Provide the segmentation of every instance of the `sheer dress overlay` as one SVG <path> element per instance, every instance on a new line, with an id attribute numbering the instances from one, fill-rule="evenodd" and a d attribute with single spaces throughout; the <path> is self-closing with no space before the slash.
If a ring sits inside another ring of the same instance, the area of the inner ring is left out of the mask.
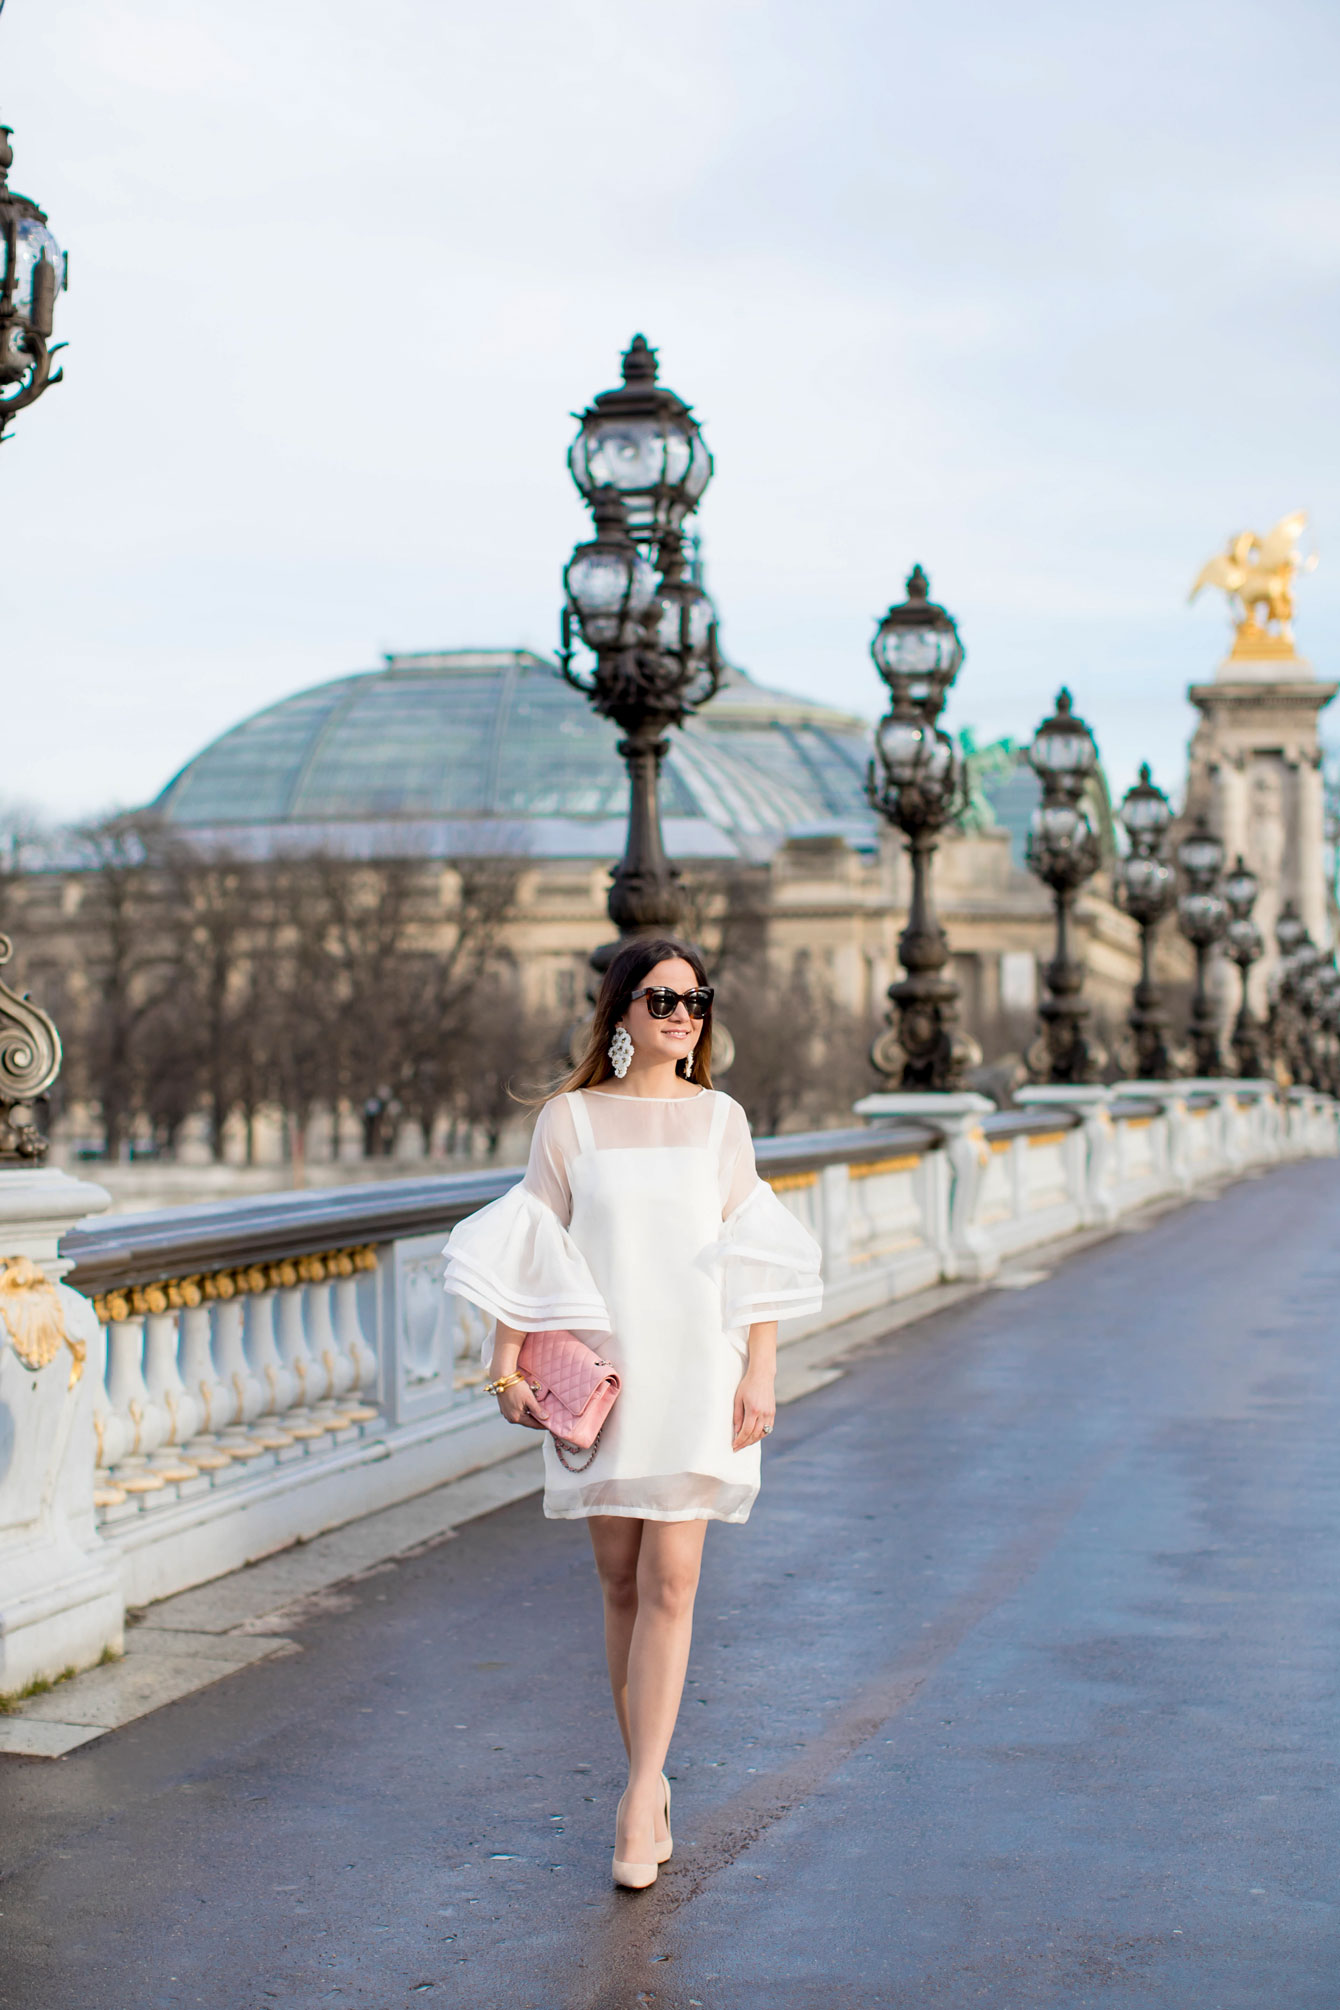
<path id="1" fill-rule="evenodd" d="M 514 1328 L 529 1332 L 561 1327 L 577 1332 L 620 1371 L 622 1388 L 591 1465 L 578 1475 L 565 1470 L 546 1436 L 545 1514 L 558 1519 L 610 1514 L 658 1520 L 746 1520 L 760 1483 L 760 1447 L 732 1451 L 733 1399 L 746 1363 L 750 1324 L 811 1313 L 821 1305 L 820 1246 L 758 1175 L 744 1111 L 719 1090 L 659 1100 L 588 1089 L 552 1099 L 539 1114 L 524 1180 L 506 1195 L 458 1225 L 447 1244 L 446 1286 Z"/>

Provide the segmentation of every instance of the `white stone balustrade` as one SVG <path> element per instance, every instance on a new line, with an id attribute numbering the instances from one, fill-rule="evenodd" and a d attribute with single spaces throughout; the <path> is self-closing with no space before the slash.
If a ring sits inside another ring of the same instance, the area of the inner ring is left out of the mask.
<path id="1" fill-rule="evenodd" d="M 376 1344 L 363 1329 L 357 1279 L 377 1272 L 376 1251 L 357 1247 L 272 1263 L 113 1288 L 95 1297 L 95 1309 L 107 1326 L 108 1370 L 94 1401 L 99 1444 L 96 1498 L 105 1526 L 225 1487 L 308 1446 L 348 1442 L 380 1413 L 359 1396 L 341 1406 L 336 1399 L 376 1377 Z M 331 1295 L 338 1289 L 341 1335 L 336 1335 Z"/>
<path id="2" fill-rule="evenodd" d="M 72 1284 L 92 1299 L 105 1341 L 105 1364 L 89 1354 L 87 1423 L 80 1482 L 97 1506 L 102 1540 L 131 1604 L 142 1604 L 526 1448 L 481 1392 L 488 1321 L 442 1289 L 442 1245 L 453 1222 L 508 1189 L 519 1171 L 270 1196 L 242 1206 L 184 1209 L 78 1227 L 60 1243 Z M 864 1128 L 758 1141 L 759 1170 L 823 1246 L 827 1301 L 820 1317 L 783 1326 L 782 1342 L 953 1279 L 987 1279 L 1017 1255 L 1279 1159 L 1336 1153 L 1340 1106 L 1306 1090 L 1281 1095 L 1268 1083 L 1186 1082 L 1030 1092 L 1025 1109 L 998 1114 L 980 1097 L 869 1098 Z"/>

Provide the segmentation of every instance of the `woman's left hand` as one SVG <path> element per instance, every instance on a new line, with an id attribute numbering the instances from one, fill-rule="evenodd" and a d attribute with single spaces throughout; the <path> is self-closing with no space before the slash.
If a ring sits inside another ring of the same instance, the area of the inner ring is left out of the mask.
<path id="1" fill-rule="evenodd" d="M 733 1425 L 734 1431 L 732 1449 L 737 1451 L 758 1443 L 773 1425 L 775 1414 L 774 1375 L 771 1368 L 763 1369 L 751 1366 L 747 1369 L 735 1395 Z"/>

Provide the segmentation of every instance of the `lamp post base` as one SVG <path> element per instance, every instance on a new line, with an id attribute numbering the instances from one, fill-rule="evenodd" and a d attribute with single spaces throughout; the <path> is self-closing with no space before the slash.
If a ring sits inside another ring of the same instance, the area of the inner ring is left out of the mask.
<path id="1" fill-rule="evenodd" d="M 1108 1060 L 1105 1049 L 1087 1036 L 1083 1022 L 1068 1017 L 1047 1019 L 1024 1058 L 1031 1080 L 1038 1086 L 1083 1086 L 1096 1084 Z"/>

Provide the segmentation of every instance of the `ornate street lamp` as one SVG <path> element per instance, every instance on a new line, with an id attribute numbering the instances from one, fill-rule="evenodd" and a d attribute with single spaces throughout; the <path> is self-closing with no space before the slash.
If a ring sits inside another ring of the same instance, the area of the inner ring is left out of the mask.
<path id="1" fill-rule="evenodd" d="M 0 436 L 15 413 L 31 404 L 62 374 L 51 370 L 53 316 L 56 296 L 66 285 L 67 261 L 37 204 L 8 188 L 7 175 L 13 159 L 9 127 L 0 125 Z M 63 1054 L 54 1021 L 38 1007 L 0 981 L 0 1164 L 34 1164 L 46 1156 L 47 1142 L 31 1119 L 32 1106 L 49 1090 L 59 1074 Z M 0 935 L 0 966 L 9 961 L 13 949 L 8 937 Z"/>
<path id="2" fill-rule="evenodd" d="M 1178 845 L 1177 856 L 1185 886 L 1178 900 L 1179 928 L 1196 953 L 1196 978 L 1188 1029 L 1193 1052 L 1194 1074 L 1205 1079 L 1227 1074 L 1217 1014 L 1208 992 L 1207 977 L 1211 951 L 1224 938 L 1229 918 L 1228 903 L 1218 887 L 1225 849 L 1202 812 Z"/>
<path id="3" fill-rule="evenodd" d="M 1291 900 L 1287 900 L 1279 913 L 1275 930 L 1279 959 L 1273 978 L 1268 1028 L 1269 1045 L 1276 1061 L 1290 1082 L 1297 1083 L 1304 1079 L 1306 1061 L 1303 1017 L 1297 993 L 1298 958 L 1310 945 L 1309 933 Z"/>
<path id="4" fill-rule="evenodd" d="M 1325 961 L 1317 974 L 1318 999 L 1316 1017 L 1319 1030 L 1317 1065 L 1314 1085 L 1333 1097 L 1340 1091 L 1340 972 L 1332 956 Z"/>
<path id="5" fill-rule="evenodd" d="M 657 354 L 638 333 L 622 359 L 622 386 L 599 394 L 579 417 L 580 431 L 569 452 L 569 470 L 586 503 L 593 507 L 599 490 L 613 488 L 625 504 L 627 530 L 635 542 L 655 555 L 668 531 L 676 530 L 697 506 L 711 478 L 714 464 L 689 405 L 657 381 Z"/>
<path id="6" fill-rule="evenodd" d="M 1298 914 L 1292 900 L 1286 900 L 1276 922 L 1276 939 L 1281 957 L 1288 960 L 1309 940 L 1307 927 Z"/>
<path id="7" fill-rule="evenodd" d="M 1026 758 L 1042 784 L 1042 801 L 1032 814 L 1027 847 L 1027 866 L 1053 893 L 1056 921 L 1055 951 L 1044 972 L 1048 993 L 1041 1006 L 1042 1032 L 1026 1057 L 1033 1080 L 1057 1084 L 1082 1084 L 1095 1081 L 1107 1058 L 1084 1031 L 1089 1009 L 1081 995 L 1085 965 L 1070 953 L 1074 895 L 1098 868 L 1102 852 L 1082 797 L 1099 759 L 1090 729 L 1074 712 L 1070 692 L 1063 688 L 1058 694 L 1055 713 L 1039 726 Z"/>
<path id="8" fill-rule="evenodd" d="M 954 1091 L 961 1088 L 966 1070 L 980 1061 L 980 1050 L 958 1025 L 959 986 L 945 972 L 950 952 L 944 930 L 935 916 L 930 889 L 931 864 L 941 829 L 963 808 L 963 765 L 948 735 L 936 724 L 964 654 L 952 617 L 929 599 L 929 581 L 919 565 L 907 580 L 907 601 L 889 608 L 870 647 L 873 659 L 892 696 L 892 706 L 877 729 L 867 776 L 867 795 L 874 809 L 904 835 L 913 878 L 908 918 L 898 949 L 905 976 L 889 988 L 889 1027 L 872 1046 L 873 1065 L 902 1091 Z"/>
<path id="9" fill-rule="evenodd" d="M 718 690 L 721 674 L 715 610 L 704 590 L 687 573 L 680 523 L 699 502 L 713 465 L 688 405 L 656 383 L 656 356 L 638 335 L 624 358 L 624 388 L 595 398 L 568 458 L 573 477 L 592 510 L 596 535 L 576 549 L 565 571 L 560 664 L 564 677 L 623 732 L 617 747 L 629 773 L 630 805 L 625 853 L 611 878 L 608 911 L 621 936 L 676 931 L 685 916 L 678 872 L 665 854 L 659 807 L 659 774 L 669 744 L 665 735 Z M 590 961 L 598 978 L 619 946 L 610 942 L 595 951 Z M 584 666 L 575 661 L 578 640 L 589 654 Z"/>
<path id="10" fill-rule="evenodd" d="M 0 435 L 16 412 L 35 402 L 49 385 L 61 381 L 61 371 L 51 371 L 51 357 L 61 345 L 50 346 L 56 297 L 67 285 L 67 259 L 49 228 L 45 213 L 32 201 L 7 187 L 7 174 L 12 163 L 11 128 L 0 125 Z"/>
<path id="11" fill-rule="evenodd" d="M 1264 941 L 1251 915 L 1259 890 L 1259 883 L 1240 854 L 1222 884 L 1229 915 L 1224 937 L 1229 955 L 1239 968 L 1241 979 L 1240 1004 L 1231 1039 L 1240 1077 L 1257 1080 L 1269 1072 L 1263 1026 L 1250 1009 L 1249 996 L 1250 971 L 1264 952 Z"/>
<path id="12" fill-rule="evenodd" d="M 929 600 L 929 579 L 918 563 L 906 581 L 906 601 L 891 606 L 880 623 L 871 647 L 872 660 L 896 699 L 903 698 L 932 720 L 938 719 L 964 659 L 964 652 L 955 622 L 945 609 Z"/>
<path id="13" fill-rule="evenodd" d="M 1295 1010 L 1296 1042 L 1295 1081 L 1317 1089 L 1323 1083 L 1323 1054 L 1322 1009 L 1325 992 L 1326 953 L 1307 936 L 1290 961 L 1289 979 Z"/>
<path id="14" fill-rule="evenodd" d="M 1133 993 L 1129 1020 L 1134 1047 L 1136 1075 L 1143 1080 L 1167 1080 L 1176 1073 L 1170 1049 L 1168 1015 L 1153 974 L 1153 946 L 1156 929 L 1176 901 L 1175 877 L 1163 853 L 1173 811 L 1165 795 L 1153 782 L 1148 764 L 1140 767 L 1138 782 L 1129 789 L 1118 812 L 1132 849 L 1116 868 L 1116 887 L 1122 905 L 1139 925 L 1141 941 L 1141 975 Z"/>

